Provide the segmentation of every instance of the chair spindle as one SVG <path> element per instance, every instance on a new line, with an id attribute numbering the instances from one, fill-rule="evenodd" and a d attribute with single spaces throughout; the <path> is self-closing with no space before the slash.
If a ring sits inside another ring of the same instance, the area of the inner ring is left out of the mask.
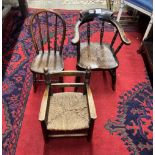
<path id="1" fill-rule="evenodd" d="M 110 46 L 112 48 L 116 39 L 118 34 L 118 30 L 117 29 L 112 40 Z"/>
<path id="2" fill-rule="evenodd" d="M 123 44 L 123 43 L 122 41 L 115 51 L 115 55 L 117 55 L 117 54 L 121 48 Z"/>
<path id="3" fill-rule="evenodd" d="M 60 55 L 62 55 L 63 46 L 66 34 L 66 24 L 64 20 L 62 20 L 62 24 L 64 28 L 63 30 L 61 42 L 60 49 Z M 59 19 L 60 19 L 60 18 L 59 17 Z"/>
<path id="4" fill-rule="evenodd" d="M 41 31 L 41 27 L 39 17 L 38 13 L 37 16 L 37 21 L 39 28 L 40 41 L 42 48 L 43 54 L 44 52 L 44 48 L 42 35 Z"/>
<path id="5" fill-rule="evenodd" d="M 102 43 L 104 32 L 104 21 L 102 21 L 102 23 L 100 35 L 100 45 L 102 45 Z"/>
<path id="6" fill-rule="evenodd" d="M 90 23 L 88 21 L 87 26 L 87 35 L 88 41 L 88 45 L 90 45 Z"/>
<path id="7" fill-rule="evenodd" d="M 54 50 L 56 54 L 57 46 L 57 15 L 55 18 L 55 35 L 54 46 Z"/>
<path id="8" fill-rule="evenodd" d="M 50 41 L 49 30 L 48 19 L 48 15 L 46 11 L 46 18 L 47 30 L 47 37 L 48 47 L 48 51 L 50 54 Z"/>
<path id="9" fill-rule="evenodd" d="M 33 28 L 31 25 L 31 30 L 32 40 L 34 44 L 35 50 L 36 48 L 36 53 L 39 54 L 39 50 L 35 39 L 33 33 L 34 35 Z"/>

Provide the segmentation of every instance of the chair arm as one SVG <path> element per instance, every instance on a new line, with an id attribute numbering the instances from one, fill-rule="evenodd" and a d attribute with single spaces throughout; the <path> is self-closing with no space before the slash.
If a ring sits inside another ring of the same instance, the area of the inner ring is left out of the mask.
<path id="1" fill-rule="evenodd" d="M 116 21 L 112 19 L 111 21 L 113 25 L 115 25 L 120 35 L 120 37 L 123 43 L 127 45 L 130 45 L 131 43 L 131 41 L 127 38 L 121 25 Z"/>
<path id="2" fill-rule="evenodd" d="M 79 27 L 81 23 L 80 19 L 76 24 L 74 30 L 75 32 L 74 37 L 71 42 L 74 44 L 77 44 L 78 43 L 80 39 L 79 38 Z"/>
<path id="3" fill-rule="evenodd" d="M 88 107 L 89 105 L 90 118 L 94 120 L 97 118 L 95 106 L 92 94 L 90 87 L 87 85 L 86 84 L 87 95 Z"/>
<path id="4" fill-rule="evenodd" d="M 47 106 L 49 91 L 49 86 L 47 86 L 44 92 L 41 104 L 41 106 L 39 114 L 39 121 L 44 121 L 45 119 Z"/>

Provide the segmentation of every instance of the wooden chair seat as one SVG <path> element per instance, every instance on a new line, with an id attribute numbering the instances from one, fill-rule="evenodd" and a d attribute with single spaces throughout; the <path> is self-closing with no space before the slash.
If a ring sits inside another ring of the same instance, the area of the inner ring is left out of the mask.
<path id="1" fill-rule="evenodd" d="M 34 59 L 31 65 L 31 71 L 34 72 L 40 73 L 43 74 L 44 72 L 44 68 L 47 67 L 49 68 L 49 73 L 51 73 L 55 71 L 62 71 L 64 67 L 62 58 L 59 51 L 56 51 L 56 55 L 54 51 L 50 51 L 50 53 L 47 52 L 49 51 L 45 51 L 44 53 L 41 51 L 39 51 L 39 53 Z"/>
<path id="2" fill-rule="evenodd" d="M 118 66 L 118 62 L 116 58 L 113 54 L 111 50 L 109 45 L 108 44 L 104 44 L 100 45 L 99 43 L 91 43 L 91 45 L 89 45 L 86 43 L 81 43 L 80 46 L 80 59 L 78 64 L 81 68 L 85 68 L 85 70 L 88 66 L 92 69 L 109 69 L 116 68 Z"/>
<path id="3" fill-rule="evenodd" d="M 83 93 L 69 92 L 65 92 L 63 93 L 57 93 L 53 94 L 50 98 L 49 110 L 47 122 L 47 128 L 48 130 L 67 131 L 86 129 L 90 128 L 89 127 L 89 118 L 86 95 L 83 95 Z"/>

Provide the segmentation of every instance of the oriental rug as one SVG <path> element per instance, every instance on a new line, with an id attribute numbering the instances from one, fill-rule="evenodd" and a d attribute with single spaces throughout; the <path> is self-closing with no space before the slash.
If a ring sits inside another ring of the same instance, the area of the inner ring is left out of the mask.
<path id="1" fill-rule="evenodd" d="M 32 75 L 29 68 L 35 53 L 34 48 L 32 44 L 29 26 L 30 15 L 37 10 L 30 9 L 27 19 L 23 20 L 20 16 L 18 10 L 12 10 L 4 22 L 3 27 L 3 47 L 2 52 L 3 70 L 3 80 L 2 109 L 3 129 L 2 150 L 4 155 L 21 155 L 62 154 L 69 154 L 73 155 L 80 154 L 92 154 L 96 155 L 105 154 L 111 155 L 140 154 L 152 154 L 152 123 L 152 90 L 141 55 L 136 52 L 140 45 L 140 40 L 141 36 L 139 33 L 130 31 L 129 26 L 124 29 L 128 31 L 127 36 L 131 39 L 132 43 L 130 46 L 124 46 L 121 50 L 118 56 L 120 63 L 120 65 L 117 71 L 117 89 L 114 93 L 111 88 L 111 80 L 109 74 L 105 72 L 92 72 L 91 86 L 95 102 L 98 118 L 95 125 L 93 140 L 89 145 L 85 139 L 71 139 L 67 141 L 66 139 L 53 139 L 44 147 L 44 143 L 42 135 L 41 127 L 38 120 L 38 114 L 44 86 L 40 88 L 36 94 L 33 93 L 32 80 Z M 76 48 L 71 44 L 71 40 L 73 37 L 75 24 L 80 15 L 78 11 L 60 11 L 67 24 L 67 33 L 63 53 L 65 64 L 65 69 L 75 69 L 76 63 Z M 112 30 L 108 26 L 105 35 L 107 40 L 112 39 L 112 33 L 107 32 Z M 92 37 L 94 42 L 98 37 L 98 31 Z"/>

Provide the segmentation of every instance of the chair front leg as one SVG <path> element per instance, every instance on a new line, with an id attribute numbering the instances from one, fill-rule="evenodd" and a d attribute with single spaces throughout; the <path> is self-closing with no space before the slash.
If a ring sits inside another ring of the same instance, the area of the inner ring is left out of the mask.
<path id="1" fill-rule="evenodd" d="M 94 126 L 94 121 L 96 120 L 92 119 L 90 121 L 90 126 L 88 130 L 88 135 L 87 140 L 90 142 L 92 139 Z"/>
<path id="2" fill-rule="evenodd" d="M 48 132 L 46 128 L 46 125 L 44 121 L 41 121 L 41 125 L 43 136 L 45 143 L 48 142 L 49 138 L 48 140 Z"/>
<path id="3" fill-rule="evenodd" d="M 33 73 L 33 85 L 34 93 L 36 93 L 37 87 L 36 85 L 37 81 L 37 77 L 36 73 Z"/>
<path id="4" fill-rule="evenodd" d="M 114 92 L 116 88 L 116 69 L 112 69 L 110 70 L 109 71 L 111 75 L 112 81 L 112 88 Z"/>

